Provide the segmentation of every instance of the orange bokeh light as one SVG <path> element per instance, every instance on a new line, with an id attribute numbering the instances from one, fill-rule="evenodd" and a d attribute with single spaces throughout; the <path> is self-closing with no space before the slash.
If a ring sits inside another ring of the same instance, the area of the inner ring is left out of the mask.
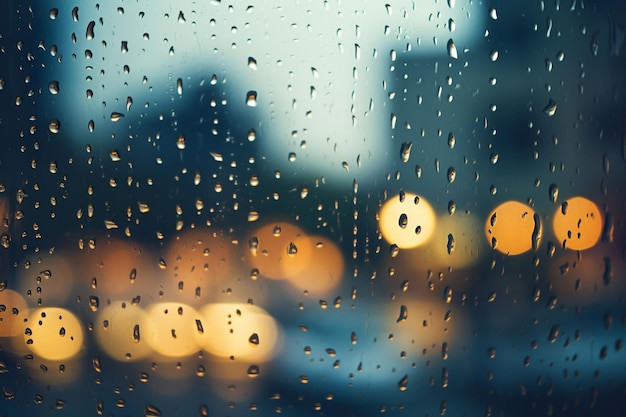
<path id="1" fill-rule="evenodd" d="M 556 211 L 554 215 L 553 224 L 554 232 L 559 242 L 566 248 L 577 250 L 584 250 L 593 247 L 598 241 L 601 235 L 603 223 L 603 217 L 595 203 L 583 197 L 572 197 L 565 202 Z"/>
<path id="2" fill-rule="evenodd" d="M 542 227 L 540 218 L 530 206 L 516 201 L 508 201 L 499 205 L 491 212 L 487 218 L 485 226 L 485 233 L 491 247 L 502 253 L 509 255 L 519 255 L 539 246 L 541 237 Z"/>

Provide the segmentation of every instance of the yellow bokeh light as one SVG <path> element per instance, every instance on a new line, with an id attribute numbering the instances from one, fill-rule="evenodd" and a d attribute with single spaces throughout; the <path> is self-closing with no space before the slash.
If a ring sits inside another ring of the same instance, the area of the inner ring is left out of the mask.
<path id="1" fill-rule="evenodd" d="M 273 279 L 286 279 L 297 275 L 308 267 L 313 251 L 311 247 L 313 243 L 300 228 L 285 222 L 268 224 L 258 229 L 251 235 L 247 237 L 247 246 L 244 258 L 265 277 Z"/>
<path id="2" fill-rule="evenodd" d="M 430 204 L 422 197 L 412 193 L 404 193 L 393 197 L 386 201 L 380 211 L 378 225 L 383 236 L 388 243 L 397 245 L 400 248 L 413 248 L 425 244 L 432 236 L 436 226 L 436 216 L 434 211 Z"/>
<path id="3" fill-rule="evenodd" d="M 98 313 L 97 318 L 94 323 L 94 333 L 99 346 L 112 358 L 121 361 L 138 360 L 153 352 L 147 341 L 142 336 L 147 327 L 147 322 L 149 318 L 148 314 L 138 306 L 136 306 L 117 301 L 107 306 Z"/>
<path id="4" fill-rule="evenodd" d="M 554 232 L 559 242 L 566 248 L 577 250 L 584 250 L 593 247 L 599 240 L 602 232 L 603 220 L 602 216 L 596 204 L 586 198 L 580 197 L 572 197 L 565 202 L 555 211 L 553 223 Z"/>
<path id="5" fill-rule="evenodd" d="M 309 260 L 307 267 L 298 273 L 290 275 L 289 282 L 293 285 L 302 290 L 307 290 L 309 294 L 319 296 L 327 294 L 337 286 L 341 280 L 344 270 L 344 263 L 342 253 L 335 243 L 330 240 L 323 237 L 313 236 L 307 239 L 310 241 L 299 246 L 304 251 L 311 251 L 310 255 L 306 254 L 305 258 Z"/>
<path id="6" fill-rule="evenodd" d="M 83 347 L 84 339 L 84 335 L 81 322 L 73 313 L 65 309 L 54 307 L 47 307 L 33 310 L 30 314 L 25 327 L 24 340 L 29 350 L 41 358 L 52 360 L 62 360 L 71 358 L 78 354 Z"/>
<path id="7" fill-rule="evenodd" d="M 508 201 L 496 207 L 489 215 L 486 220 L 485 227 L 486 236 L 491 247 L 507 255 L 518 255 L 538 247 L 541 237 L 542 230 L 541 219 L 532 208 L 525 204 L 515 201 Z"/>
<path id="8" fill-rule="evenodd" d="M 280 334 L 278 325 L 274 318 L 261 308 L 253 305 L 240 303 L 217 303 L 204 306 L 200 311 L 207 329 L 198 338 L 204 349 L 216 356 L 226 358 L 233 357 L 237 360 L 260 362 L 268 360 L 277 353 L 280 342 Z"/>
<path id="9" fill-rule="evenodd" d="M 170 302 L 151 304 L 146 310 L 149 319 L 140 326 L 141 339 L 146 341 L 153 350 L 166 357 L 174 358 L 187 356 L 198 352 L 199 348 L 197 337 L 198 333 L 209 331 L 208 324 L 203 321 L 197 310 L 186 304 Z"/>
<path id="10" fill-rule="evenodd" d="M 6 289 L 0 292 L 0 337 L 10 337 L 22 334 L 24 330 L 24 322 L 28 315 L 28 309 L 25 299 L 18 293 L 10 289 Z"/>

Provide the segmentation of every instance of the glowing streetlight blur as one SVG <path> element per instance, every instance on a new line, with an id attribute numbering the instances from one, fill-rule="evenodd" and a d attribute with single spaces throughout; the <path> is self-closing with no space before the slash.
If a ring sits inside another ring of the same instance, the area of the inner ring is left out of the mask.
<path id="1" fill-rule="evenodd" d="M 206 331 L 210 331 L 210 323 L 205 323 L 199 314 L 193 307 L 180 303 L 166 302 L 152 304 L 146 310 L 148 320 L 140 324 L 140 330 L 141 338 L 146 340 L 149 346 L 156 352 L 166 357 L 173 358 L 184 357 L 198 352 L 197 334 Z"/>
<path id="2" fill-rule="evenodd" d="M 436 226 L 436 216 L 434 211 L 430 204 L 422 197 L 412 193 L 405 193 L 395 196 L 386 201 L 381 208 L 378 221 L 380 230 L 383 236 L 388 243 L 397 245 L 400 248 L 412 248 L 423 245 L 431 238 Z"/>
<path id="3" fill-rule="evenodd" d="M 486 221 L 485 228 L 485 233 L 491 247 L 502 253 L 509 255 L 518 255 L 537 247 L 540 242 L 542 230 L 541 220 L 538 214 L 529 206 L 516 201 L 508 201 L 496 207 L 489 215 Z"/>
<path id="4" fill-rule="evenodd" d="M 209 304 L 200 309 L 202 320 L 206 327 L 203 333 L 197 335 L 202 347 L 215 356 L 258 363 L 266 361 L 278 353 L 280 345 L 280 331 L 277 323 L 271 315 L 261 308 L 250 304 L 241 304 L 219 303 L 217 304 Z"/>
<path id="5" fill-rule="evenodd" d="M 28 309 L 25 299 L 18 293 L 10 289 L 6 289 L 0 292 L 0 337 L 12 337 L 23 333 L 24 329 L 24 321 L 28 316 Z"/>
<path id="6" fill-rule="evenodd" d="M 99 346 L 112 358 L 121 361 L 134 360 L 138 360 L 153 352 L 144 337 L 142 340 L 142 334 L 146 329 L 146 322 L 150 319 L 145 311 L 138 306 L 130 305 L 118 301 L 110 304 L 98 312 L 97 318 L 94 323 L 94 333 Z"/>
<path id="7" fill-rule="evenodd" d="M 603 217 L 595 203 L 583 197 L 573 197 L 564 202 L 556 211 L 554 215 L 553 224 L 554 232 L 559 242 L 566 248 L 574 250 L 583 250 L 591 248 L 599 241 L 602 230 Z"/>
<path id="8" fill-rule="evenodd" d="M 68 310 L 56 307 L 48 307 L 32 310 L 25 325 L 24 340 L 29 350 L 37 356 L 44 359 L 57 360 L 62 360 L 71 358 L 78 354 L 83 347 L 84 341 L 84 336 L 82 328 L 82 324 L 76 316 Z"/>

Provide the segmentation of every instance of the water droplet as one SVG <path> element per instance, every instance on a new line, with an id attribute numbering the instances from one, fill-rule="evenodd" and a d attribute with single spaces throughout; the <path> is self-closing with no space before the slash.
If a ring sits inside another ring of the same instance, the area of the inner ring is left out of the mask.
<path id="1" fill-rule="evenodd" d="M 405 305 L 401 305 L 399 315 L 396 321 L 396 323 L 405 322 L 408 317 L 408 310 L 406 306 Z"/>
<path id="2" fill-rule="evenodd" d="M 549 190 L 549 197 L 551 202 L 556 203 L 556 202 L 558 199 L 559 190 L 557 185 L 553 183 L 553 184 L 550 185 Z"/>
<path id="3" fill-rule="evenodd" d="M 408 224 L 408 217 L 406 213 L 402 213 L 399 218 L 399 225 L 402 229 L 406 229 L 406 228 Z"/>
<path id="4" fill-rule="evenodd" d="M 250 107 L 256 107 L 257 105 L 257 92 L 253 90 L 249 91 L 248 91 L 246 95 L 246 105 Z"/>
<path id="5" fill-rule="evenodd" d="M 183 83 L 181 78 L 178 78 L 177 81 L 177 94 L 180 96 L 184 95 L 183 94 Z"/>
<path id="6" fill-rule="evenodd" d="M 145 407 L 145 416 L 148 417 L 157 417 L 161 416 L 161 412 L 157 407 L 153 405 L 147 404 Z"/>
<path id="7" fill-rule="evenodd" d="M 248 340 L 250 344 L 254 346 L 258 346 L 260 342 L 259 339 L 259 337 L 257 333 L 254 333 L 250 335 L 249 340 Z"/>
<path id="8" fill-rule="evenodd" d="M 458 59 L 458 54 L 457 49 L 452 39 L 449 39 L 447 45 L 448 54 L 451 58 L 456 59 Z"/>
<path id="9" fill-rule="evenodd" d="M 453 149 L 455 146 L 456 140 L 454 135 L 451 131 L 448 136 L 448 145 L 450 149 Z"/>
<path id="10" fill-rule="evenodd" d="M 180 11 L 179 12 L 178 17 L 177 19 L 179 23 L 185 23 L 186 21 L 186 19 L 182 10 Z"/>
<path id="11" fill-rule="evenodd" d="M 556 112 L 557 108 L 557 104 L 551 99 L 550 99 L 547 105 L 544 107 L 543 112 L 549 116 L 550 117 L 554 116 L 554 115 Z"/>
<path id="12" fill-rule="evenodd" d="M 51 8 L 49 12 L 49 17 L 51 20 L 55 20 L 58 16 L 58 8 Z"/>
<path id="13" fill-rule="evenodd" d="M 59 82 L 56 80 L 54 80 L 49 83 L 49 92 L 54 95 L 58 94 L 59 92 Z"/>
<path id="14" fill-rule="evenodd" d="M 455 240 L 453 234 L 448 234 L 447 247 L 447 251 L 449 255 L 453 253 L 455 249 Z"/>
<path id="15" fill-rule="evenodd" d="M 91 310 L 91 311 L 95 312 L 98 310 L 99 304 L 99 298 L 96 296 L 89 296 L 89 306 Z"/>
<path id="16" fill-rule="evenodd" d="M 287 253 L 290 257 L 294 257 L 298 252 L 298 248 L 297 247 L 293 241 L 290 241 L 287 248 Z"/>
<path id="17" fill-rule="evenodd" d="M 102 371 L 101 365 L 101 361 L 99 356 L 94 356 L 92 359 L 92 364 L 94 369 L 97 373 L 101 373 Z"/>
<path id="18" fill-rule="evenodd" d="M 61 122 L 60 121 L 56 119 L 51 119 L 48 125 L 48 127 L 49 131 L 54 134 L 58 134 L 60 130 L 61 126 Z"/>
<path id="19" fill-rule="evenodd" d="M 455 167 L 450 167 L 447 172 L 447 178 L 449 183 L 453 183 L 455 181 L 456 177 L 456 172 L 454 168 Z"/>
<path id="20" fill-rule="evenodd" d="M 556 340 L 559 334 L 560 329 L 559 325 L 556 325 L 551 328 L 547 339 L 549 343 L 554 343 Z"/>
<path id="21" fill-rule="evenodd" d="M 449 215 L 454 215 L 454 214 L 456 210 L 456 205 L 454 201 L 450 200 L 448 204 L 448 211 Z"/>
<path id="22" fill-rule="evenodd" d="M 398 383 L 398 387 L 400 391 L 405 391 L 408 387 L 409 378 L 408 375 L 404 375 L 399 381 Z"/>
<path id="23" fill-rule="evenodd" d="M 257 69 L 257 63 L 256 59 L 252 57 L 248 57 L 248 67 L 251 69 L 256 71 Z"/>
<path id="24" fill-rule="evenodd" d="M 95 21 L 90 21 L 88 24 L 86 31 L 86 38 L 87 40 L 91 40 L 94 39 L 95 34 L 94 36 Z"/>
<path id="25" fill-rule="evenodd" d="M 404 142 L 401 147 L 400 154 L 403 163 L 405 163 L 409 161 L 412 146 L 412 142 Z"/>
<path id="26" fill-rule="evenodd" d="M 177 140 L 176 143 L 177 148 L 180 150 L 184 150 L 186 146 L 185 137 L 184 135 L 180 135 Z"/>
<path id="27" fill-rule="evenodd" d="M 78 22 L 79 20 L 79 14 L 78 16 L 79 7 L 74 7 L 71 12 L 72 16 L 74 22 Z"/>
<path id="28" fill-rule="evenodd" d="M 260 369 L 258 365 L 250 365 L 247 371 L 247 376 L 250 378 L 254 378 L 258 377 L 260 373 Z"/>
<path id="29" fill-rule="evenodd" d="M 116 112 L 112 112 L 110 115 L 110 120 L 113 122 L 117 122 L 126 116 L 122 113 Z"/>
<path id="30" fill-rule="evenodd" d="M 497 10 L 495 8 L 491 8 L 489 12 L 490 17 L 494 20 L 496 20 L 498 19 Z"/>
<path id="31" fill-rule="evenodd" d="M 492 62 L 498 61 L 497 60 L 499 56 L 499 51 L 497 50 L 492 50 L 489 56 Z"/>

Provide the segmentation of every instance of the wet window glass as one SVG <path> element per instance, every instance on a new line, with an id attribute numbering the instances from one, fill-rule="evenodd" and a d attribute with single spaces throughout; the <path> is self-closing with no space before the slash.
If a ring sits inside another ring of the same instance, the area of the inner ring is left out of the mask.
<path id="1" fill-rule="evenodd" d="M 152 416 L 370 416 L 384 414 L 403 416 L 619 416 L 624 410 L 626 355 L 626 122 L 626 4 L 607 0 L 551 0 L 511 2 L 493 0 L 337 1 L 108 1 L 8 0 L 0 17 L 0 417 L 53 415 Z"/>

